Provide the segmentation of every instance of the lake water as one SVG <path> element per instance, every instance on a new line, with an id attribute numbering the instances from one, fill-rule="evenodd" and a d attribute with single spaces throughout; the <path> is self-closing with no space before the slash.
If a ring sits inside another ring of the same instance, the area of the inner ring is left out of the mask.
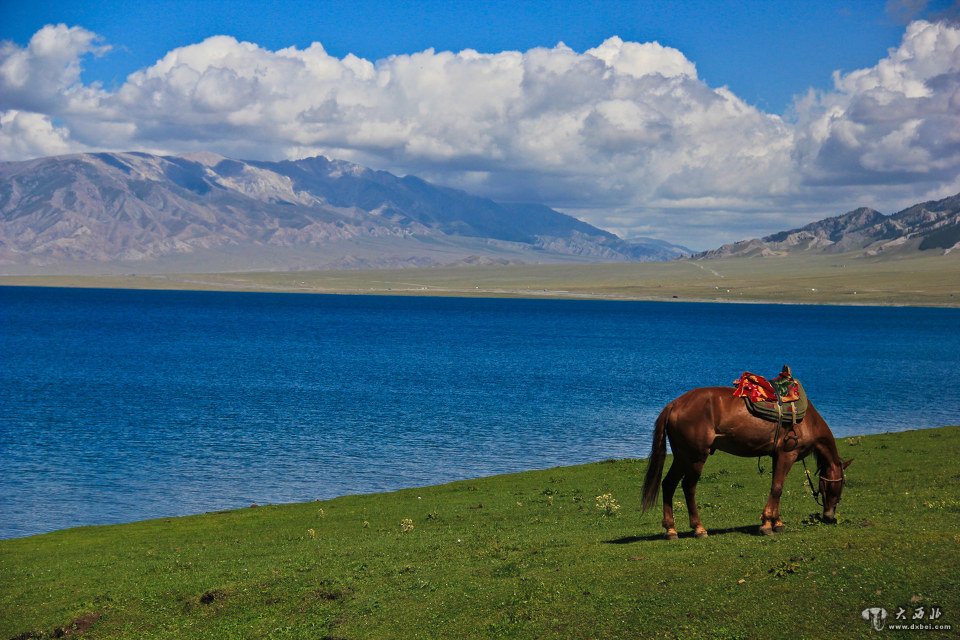
<path id="1" fill-rule="evenodd" d="M 728 384 L 744 370 L 773 375 L 788 362 L 838 437 L 960 423 L 960 309 L 944 309 L 390 297 L 102 290 L 0 287 L 0 537 L 13 537 L 84 524 L 107 523 L 416 486 L 485 475 L 614 458 L 648 456 L 654 418 L 664 404 L 690 387 Z"/>

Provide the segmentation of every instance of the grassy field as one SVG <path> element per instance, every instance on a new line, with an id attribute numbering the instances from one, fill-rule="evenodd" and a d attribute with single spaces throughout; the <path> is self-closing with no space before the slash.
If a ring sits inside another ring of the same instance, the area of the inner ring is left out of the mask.
<path id="1" fill-rule="evenodd" d="M 782 503 L 788 531 L 770 539 L 754 534 L 770 479 L 757 473 L 756 461 L 717 454 L 708 462 L 699 492 L 702 517 L 712 532 L 709 539 L 662 540 L 658 514 L 638 511 L 644 461 L 622 460 L 458 482 L 441 486 L 302 504 L 252 507 L 234 511 L 113 526 L 81 528 L 0 542 L 0 639 L 51 637 L 57 633 L 88 638 L 630 638 L 864 637 L 873 633 L 859 612 L 878 605 L 890 612 L 940 609 L 939 623 L 960 627 L 960 477 L 954 456 L 960 451 L 960 426 L 940 429 L 841 439 L 841 455 L 854 458 L 836 526 L 821 525 L 810 515 L 819 511 L 802 484 L 802 469 L 792 471 Z M 609 515 L 595 504 L 602 494 L 611 494 L 621 508 Z M 956 632 L 927 631 L 923 638 L 954 637 Z"/>
<path id="2" fill-rule="evenodd" d="M 325 293 L 457 296 L 500 296 L 642 300 L 681 300 L 831 304 L 851 304 L 960 306 L 960 255 L 916 255 L 895 260 L 844 256 L 753 258 L 657 263 L 566 264 L 463 267 L 392 270 L 102 276 L 0 276 L 0 285 L 15 285 L 256 291 L 278 291 Z"/>

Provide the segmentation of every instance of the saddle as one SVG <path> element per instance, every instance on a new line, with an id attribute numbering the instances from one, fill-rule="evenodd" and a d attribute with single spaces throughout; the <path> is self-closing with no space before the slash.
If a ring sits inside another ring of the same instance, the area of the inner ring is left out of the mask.
<path id="1" fill-rule="evenodd" d="M 794 425 L 802 421 L 808 406 L 807 396 L 800 382 L 793 377 L 789 366 L 785 365 L 778 377 L 771 380 L 746 371 L 734 382 L 735 388 L 732 394 L 736 397 L 743 397 L 748 411 L 756 417 L 783 425 Z"/>

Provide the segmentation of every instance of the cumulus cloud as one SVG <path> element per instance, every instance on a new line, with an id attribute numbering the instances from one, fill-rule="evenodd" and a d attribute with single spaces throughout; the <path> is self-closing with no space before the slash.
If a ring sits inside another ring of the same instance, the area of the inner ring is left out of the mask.
<path id="1" fill-rule="evenodd" d="M 835 76 L 835 90 L 803 97 L 786 118 L 757 110 L 726 89 L 707 86 L 682 52 L 656 43 L 633 43 L 614 36 L 581 54 L 565 46 L 495 53 L 428 51 L 374 61 L 329 55 L 320 44 L 274 51 L 224 35 L 172 50 L 154 64 L 132 74 L 112 93 L 80 81 L 81 60 L 105 52 L 94 34 L 79 27 L 49 26 L 40 30 L 25 48 L 9 42 L 0 45 L 0 107 L 6 114 L 0 156 L 13 160 L 60 149 L 99 148 L 186 151 L 211 150 L 233 157 L 275 159 L 324 154 L 402 173 L 410 173 L 501 199 L 545 202 L 625 234 L 642 232 L 665 236 L 678 219 L 706 228 L 711 217 L 738 228 L 750 218 L 781 226 L 786 212 L 807 212 L 838 194 L 853 200 L 873 193 L 869 185 L 909 185 L 911 196 L 955 178 L 958 172 L 960 30 L 945 23 L 912 22 L 900 45 L 874 67 Z"/>
<path id="2" fill-rule="evenodd" d="M 53 112 L 64 108 L 71 102 L 81 102 L 96 99 L 97 87 L 85 87 L 80 83 L 81 61 L 86 54 L 103 55 L 110 47 L 98 45 L 99 38 L 94 33 L 79 27 L 71 27 L 61 24 L 45 26 L 35 33 L 26 47 L 22 48 L 9 41 L 0 43 L 0 92 L 3 107 L 38 112 Z"/>
<path id="3" fill-rule="evenodd" d="M 80 150 L 69 138 L 69 132 L 66 128 L 55 126 L 49 117 L 42 114 L 12 110 L 0 112 L 0 158 L 30 158 L 43 156 L 58 155 Z"/>
<path id="4" fill-rule="evenodd" d="M 960 171 L 960 29 L 945 22 L 933 23 L 917 20 L 908 26 L 902 42 L 875 66 L 846 74 L 834 73 L 834 91 L 820 95 L 810 94 L 797 103 L 799 140 L 794 154 L 804 183 L 813 186 L 831 185 L 863 188 L 872 185 L 891 187 L 913 186 L 911 195 L 944 183 L 955 184 Z"/>

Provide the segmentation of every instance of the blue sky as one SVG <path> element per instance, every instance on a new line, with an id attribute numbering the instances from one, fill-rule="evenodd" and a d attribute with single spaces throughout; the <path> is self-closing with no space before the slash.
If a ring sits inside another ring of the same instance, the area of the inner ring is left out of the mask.
<path id="1" fill-rule="evenodd" d="M 626 237 L 651 236 L 700 248 L 786 229 L 867 205 L 886 212 L 960 193 L 960 1 L 892 0 L 885 2 L 440 2 L 250 2 L 215 0 L 199 2 L 54 2 L 0 2 L 0 161 L 87 151 L 140 151 L 175 154 L 208 151 L 235 158 L 278 160 L 323 155 L 428 180 L 497 199 L 544 203 Z"/>
<path id="2" fill-rule="evenodd" d="M 303 48 L 316 40 L 338 58 L 350 53 L 372 60 L 429 49 L 457 51 L 470 48 L 483 52 L 551 47 L 561 41 L 579 52 L 591 48 L 613 35 L 635 42 L 655 41 L 680 50 L 697 66 L 701 78 L 712 86 L 728 85 L 738 96 L 767 111 L 782 113 L 796 96 L 810 88 L 829 89 L 833 70 L 848 71 L 871 65 L 901 39 L 905 17 L 932 16 L 948 8 L 951 2 L 934 2 L 917 11 L 895 10 L 884 2 L 784 1 L 642 2 L 535 1 L 501 0 L 478 2 L 435 0 L 419 2 L 349 1 L 276 1 L 204 0 L 199 2 L 98 0 L 94 2 L 36 0 L 0 4 L 0 37 L 25 44 L 38 29 L 51 22 L 82 26 L 101 35 L 114 48 L 108 55 L 85 62 L 85 81 L 101 80 L 108 86 L 120 85 L 129 73 L 149 65 L 174 48 L 200 41 L 209 36 L 227 34 L 274 50 L 293 45 Z"/>

